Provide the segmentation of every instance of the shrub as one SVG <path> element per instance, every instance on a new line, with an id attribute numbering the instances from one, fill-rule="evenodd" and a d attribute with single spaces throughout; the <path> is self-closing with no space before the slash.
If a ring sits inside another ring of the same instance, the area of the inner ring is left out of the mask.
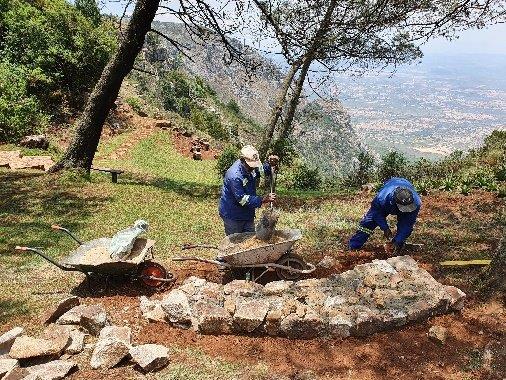
<path id="1" fill-rule="evenodd" d="M 111 23 L 102 23 L 95 25 L 77 9 L 64 0 L 41 1 L 35 3 L 18 0 L 8 0 L 7 10 L 0 18 L 0 29 L 5 31 L 2 39 L 0 55 L 2 59 L 18 66 L 26 67 L 28 71 L 39 70 L 39 75 L 30 82 L 30 94 L 36 95 L 44 107 L 58 106 L 64 97 L 72 104 L 82 106 L 81 95 L 90 89 L 98 79 L 110 56 L 117 46 L 116 33 Z"/>
<path id="2" fill-rule="evenodd" d="M 216 163 L 216 169 L 218 173 L 223 178 L 225 174 L 230 167 L 239 157 L 240 152 L 239 152 L 238 148 L 232 145 L 227 145 L 219 156 Z"/>
<path id="3" fill-rule="evenodd" d="M 365 151 L 361 151 L 357 157 L 357 160 L 353 168 L 345 179 L 344 182 L 346 186 L 354 187 L 358 187 L 369 182 L 373 179 L 374 175 L 373 169 L 374 167 L 374 158 L 369 152 Z"/>
<path id="4" fill-rule="evenodd" d="M 233 99 L 230 99 L 226 105 L 226 108 L 230 111 L 235 115 L 237 116 L 241 114 L 240 108 L 236 101 Z"/>
<path id="5" fill-rule="evenodd" d="M 468 195 L 469 195 L 472 189 L 471 187 L 465 184 L 461 184 L 460 187 L 460 193 L 467 196 Z"/>
<path id="6" fill-rule="evenodd" d="M 211 136 L 216 139 L 226 141 L 229 137 L 229 132 L 227 128 L 222 124 L 219 117 L 214 113 L 200 108 L 195 106 L 191 110 L 191 120 L 194 125 L 197 129 L 205 131 Z"/>
<path id="7" fill-rule="evenodd" d="M 321 186 L 322 182 L 322 178 L 318 168 L 310 168 L 304 163 L 297 165 L 294 171 L 293 175 L 293 179 L 292 188 L 300 190 L 318 190 Z"/>
<path id="8" fill-rule="evenodd" d="M 422 195 L 427 195 L 432 185 L 429 180 L 421 179 L 423 180 L 416 181 L 414 184 L 414 186 L 417 192 Z"/>
<path id="9" fill-rule="evenodd" d="M 188 78 L 182 71 L 173 70 L 168 72 L 162 77 L 160 82 L 162 102 L 165 109 L 171 111 L 181 114 L 183 113 L 183 105 L 191 103 L 190 94 L 190 86 Z"/>
<path id="10" fill-rule="evenodd" d="M 140 114 L 142 111 L 142 104 L 139 98 L 135 97 L 129 97 L 125 99 L 125 102 L 131 106 L 134 111 L 138 114 Z"/>
<path id="11" fill-rule="evenodd" d="M 452 191 L 453 190 L 457 187 L 457 183 L 456 179 L 452 176 L 448 176 L 443 180 L 441 185 L 440 190 L 448 191 Z"/>
<path id="12" fill-rule="evenodd" d="M 382 157 L 382 161 L 379 168 L 379 179 L 383 182 L 387 180 L 392 177 L 402 177 L 406 175 L 407 169 L 407 160 L 405 156 L 400 152 L 394 151 L 390 151 Z"/>
<path id="13" fill-rule="evenodd" d="M 278 139 L 272 144 L 270 154 L 276 155 L 280 158 L 280 162 L 286 165 L 292 165 L 293 161 L 297 156 L 297 152 L 292 140 L 288 139 Z"/>
<path id="14" fill-rule="evenodd" d="M 26 69 L 6 63 L 0 63 L 0 141 L 11 142 L 16 142 L 25 135 L 35 133 L 44 129 L 50 119 L 45 113 L 41 111 L 39 102 L 36 97 L 28 93 L 30 79 L 32 76 Z"/>

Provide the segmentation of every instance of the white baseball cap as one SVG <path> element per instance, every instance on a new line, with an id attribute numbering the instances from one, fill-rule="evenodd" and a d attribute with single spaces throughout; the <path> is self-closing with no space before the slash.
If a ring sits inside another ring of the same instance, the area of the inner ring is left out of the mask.
<path id="1" fill-rule="evenodd" d="M 245 161 L 251 168 L 257 168 L 261 166 L 262 164 L 259 157 L 259 154 L 256 148 L 250 145 L 247 145 L 242 148 L 240 152 L 241 156 Z"/>

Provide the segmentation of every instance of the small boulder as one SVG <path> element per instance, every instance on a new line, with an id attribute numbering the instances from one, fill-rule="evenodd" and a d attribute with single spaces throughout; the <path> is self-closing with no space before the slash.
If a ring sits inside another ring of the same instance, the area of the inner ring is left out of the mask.
<path id="1" fill-rule="evenodd" d="M 33 376 L 30 377 L 30 374 L 26 368 L 19 367 L 15 367 L 5 374 L 2 378 L 2 380 L 39 380 Z"/>
<path id="2" fill-rule="evenodd" d="M 167 348 L 161 345 L 151 344 L 145 344 L 130 348 L 129 352 L 131 356 L 133 361 L 137 364 L 146 372 L 150 372 L 158 370 L 166 366 L 169 362 L 169 353 Z"/>
<path id="3" fill-rule="evenodd" d="M 0 355 L 3 355 L 8 354 L 16 338 L 22 335 L 24 331 L 25 330 L 21 327 L 16 327 L 6 332 L 0 336 Z"/>
<path id="4" fill-rule="evenodd" d="M 224 294 L 227 295 L 233 294 L 245 297 L 249 297 L 254 295 L 261 294 L 263 286 L 252 281 L 238 280 L 233 280 L 225 285 L 223 288 Z"/>
<path id="5" fill-rule="evenodd" d="M 19 367 L 19 361 L 15 359 L 0 359 L 0 379 L 9 372 L 15 368 Z"/>
<path id="6" fill-rule="evenodd" d="M 165 129 L 163 130 L 170 129 L 172 127 L 172 123 L 170 121 L 164 120 L 160 120 L 156 122 L 155 125 L 156 128 Z"/>
<path id="7" fill-rule="evenodd" d="M 195 330 L 203 334 L 225 334 L 230 333 L 230 331 L 232 320 L 231 316 L 225 308 L 212 304 L 204 302 L 197 302 L 193 308 L 193 316 L 192 325 Z"/>
<path id="8" fill-rule="evenodd" d="M 266 316 L 269 309 L 269 302 L 264 300 L 246 300 L 238 302 L 233 319 L 234 324 L 236 328 L 240 331 L 248 332 L 248 333 L 252 332 L 262 324 Z"/>
<path id="9" fill-rule="evenodd" d="M 55 347 L 54 343 L 51 340 L 35 338 L 24 335 L 17 338 L 14 342 L 9 352 L 9 356 L 15 359 L 26 359 L 49 356 L 52 356 L 60 352 L 60 347 Z"/>
<path id="10" fill-rule="evenodd" d="M 446 293 L 449 300 L 449 308 L 456 311 L 460 310 L 464 307 L 466 296 L 464 292 L 457 288 L 453 286 L 445 286 L 444 288 Z"/>
<path id="11" fill-rule="evenodd" d="M 65 349 L 65 353 L 72 355 L 78 354 L 84 350 L 84 346 L 85 334 L 77 329 L 73 329 L 70 334 L 70 339 L 71 341 L 67 348 Z"/>
<path id="12" fill-rule="evenodd" d="M 113 325 L 111 326 L 107 326 L 103 328 L 100 332 L 99 336 L 99 340 L 103 340 L 110 339 L 120 341 L 127 345 L 131 345 L 131 328 L 127 326 L 122 327 Z"/>
<path id="13" fill-rule="evenodd" d="M 46 150 L 49 146 L 49 142 L 47 138 L 43 135 L 28 135 L 30 136 L 26 136 L 20 141 L 19 145 L 28 148 L 34 148 Z"/>
<path id="14" fill-rule="evenodd" d="M 162 301 L 161 306 L 163 310 L 166 314 L 169 321 L 176 324 L 188 327 L 191 323 L 191 312 L 189 303 L 188 298 L 186 293 L 178 289 L 173 289 L 169 294 L 164 297 Z"/>
<path id="15" fill-rule="evenodd" d="M 113 339 L 112 337 L 107 339 L 99 339 L 96 345 L 91 357 L 90 364 L 91 368 L 96 369 L 100 368 L 103 369 L 109 369 L 113 367 L 123 360 L 127 356 L 129 352 L 130 347 L 122 341 Z"/>
<path id="16" fill-rule="evenodd" d="M 289 315 L 281 321 L 280 328 L 281 333 L 289 338 L 296 339 L 309 339 L 317 337 L 321 333 L 323 326 L 323 322 L 320 316 L 312 310 L 308 310 L 304 315 L 293 313 Z"/>
<path id="17" fill-rule="evenodd" d="M 140 309 L 143 316 L 145 318 L 149 321 L 161 322 L 165 322 L 167 321 L 165 313 L 161 306 L 161 302 L 149 300 L 146 296 L 140 296 Z"/>
<path id="18" fill-rule="evenodd" d="M 77 364 L 70 361 L 58 360 L 57 360 L 43 364 L 24 368 L 30 375 L 26 378 L 30 379 L 33 377 L 34 380 L 59 380 L 65 378 L 73 369 L 77 368 Z"/>
<path id="19" fill-rule="evenodd" d="M 80 305 L 71 309 L 61 316 L 57 321 L 58 324 L 69 324 L 80 325 L 87 330 L 91 334 L 96 336 L 102 328 L 110 324 L 108 317 L 103 305 L 98 304 L 96 305 Z"/>
<path id="20" fill-rule="evenodd" d="M 78 297 L 74 296 L 69 296 L 59 301 L 56 306 L 47 312 L 44 316 L 44 323 L 47 324 L 53 323 L 65 313 L 71 309 L 79 305 L 80 301 Z"/>
<path id="21" fill-rule="evenodd" d="M 63 352 L 67 346 L 71 344 L 71 331 L 75 330 L 75 326 L 63 325 L 52 324 L 47 326 L 43 333 L 43 338 L 51 341 L 55 350 L 59 353 Z"/>
<path id="22" fill-rule="evenodd" d="M 434 325 L 429 329 L 428 336 L 430 339 L 442 345 L 443 344 L 445 343 L 447 336 L 447 329 L 443 327 L 438 325 Z"/>
<path id="23" fill-rule="evenodd" d="M 288 291 L 293 283 L 292 281 L 285 281 L 281 280 L 279 281 L 273 281 L 266 284 L 263 289 L 263 293 L 266 295 L 280 295 Z"/>

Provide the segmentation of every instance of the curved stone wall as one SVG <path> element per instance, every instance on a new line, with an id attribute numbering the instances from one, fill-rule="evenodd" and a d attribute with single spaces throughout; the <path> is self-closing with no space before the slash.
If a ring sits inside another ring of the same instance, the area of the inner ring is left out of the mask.
<path id="1" fill-rule="evenodd" d="M 141 300 L 141 308 L 146 318 L 157 320 L 164 320 L 178 327 L 194 329 L 203 334 L 260 334 L 305 339 L 317 337 L 335 337 L 362 336 L 389 329 L 411 322 L 423 320 L 433 315 L 461 309 L 466 295 L 457 288 L 440 284 L 424 269 L 419 268 L 415 260 L 408 256 L 400 256 L 356 266 L 354 269 L 324 279 L 308 279 L 295 282 L 277 281 L 262 285 L 238 279 L 222 286 L 196 277 L 188 278 L 182 285 L 174 289 L 160 301 Z"/>

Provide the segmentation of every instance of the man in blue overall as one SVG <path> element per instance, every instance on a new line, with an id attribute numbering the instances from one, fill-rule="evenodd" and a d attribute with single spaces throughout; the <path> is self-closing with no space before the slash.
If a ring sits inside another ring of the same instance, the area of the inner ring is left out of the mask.
<path id="1" fill-rule="evenodd" d="M 349 248 L 353 250 L 361 248 L 378 225 L 383 232 L 385 237 L 390 240 L 393 245 L 393 254 L 399 254 L 405 242 L 412 232 L 419 211 L 421 206 L 421 200 L 414 187 L 409 181 L 403 178 L 394 177 L 385 182 L 383 186 L 373 200 L 370 208 L 364 216 L 359 225 L 359 229 L 351 238 L 349 242 Z M 389 227 L 386 219 L 387 215 L 397 215 L 397 228 L 395 237 Z"/>
<path id="2" fill-rule="evenodd" d="M 255 219 L 255 209 L 260 207 L 265 203 L 275 202 L 276 197 L 275 193 L 271 193 L 263 197 L 256 195 L 257 181 L 263 173 L 268 176 L 272 176 L 272 171 L 271 166 L 276 166 L 279 160 L 277 156 L 269 156 L 268 163 L 261 164 L 258 152 L 253 146 L 247 145 L 241 149 L 241 156 L 227 171 L 224 177 L 222 192 L 219 204 L 219 213 L 224 222 L 225 234 L 229 235 L 234 233 L 255 232 L 254 217 Z"/>

